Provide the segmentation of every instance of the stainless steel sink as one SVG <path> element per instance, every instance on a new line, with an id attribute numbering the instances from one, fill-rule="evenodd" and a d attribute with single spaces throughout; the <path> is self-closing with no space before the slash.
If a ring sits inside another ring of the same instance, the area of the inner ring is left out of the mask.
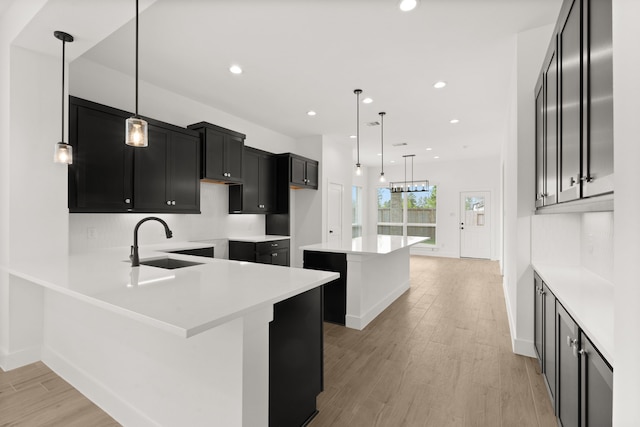
<path id="1" fill-rule="evenodd" d="M 182 260 L 167 257 L 165 258 L 158 258 L 145 260 L 141 260 L 139 264 L 155 267 L 167 269 L 174 269 L 192 266 L 199 265 L 203 263 Z"/>

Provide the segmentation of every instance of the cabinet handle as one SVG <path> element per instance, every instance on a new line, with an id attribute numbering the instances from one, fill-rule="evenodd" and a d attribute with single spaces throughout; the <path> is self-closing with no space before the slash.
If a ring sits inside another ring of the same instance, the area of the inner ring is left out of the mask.
<path id="1" fill-rule="evenodd" d="M 129 198 L 128 198 L 123 201 L 127 204 L 130 204 L 131 203 L 131 199 Z"/>
<path id="2" fill-rule="evenodd" d="M 272 243 L 271 246 L 274 247 L 278 247 L 278 244 L 276 243 Z"/>
<path id="3" fill-rule="evenodd" d="M 167 205 L 171 205 L 171 201 L 168 200 L 166 203 Z"/>
<path id="4" fill-rule="evenodd" d="M 586 355 L 587 352 L 583 349 L 578 350 L 577 344 L 577 340 L 574 340 L 573 353 L 574 357 L 578 358 L 582 356 Z"/>
<path id="5" fill-rule="evenodd" d="M 571 177 L 570 178 L 570 186 L 574 186 L 576 184 L 576 180 L 573 176 Z"/>
<path id="6" fill-rule="evenodd" d="M 570 336 L 567 336 L 566 342 L 567 340 L 567 346 L 572 347 L 575 342 L 577 342 L 577 340 L 573 340 Z"/>
<path id="7" fill-rule="evenodd" d="M 278 255 L 278 253 L 272 253 L 273 258 L 274 257 L 277 257 Z"/>
<path id="8" fill-rule="evenodd" d="M 170 203 L 174 206 L 176 205 L 176 204 L 175 200 L 174 200 Z"/>
<path id="9" fill-rule="evenodd" d="M 581 178 L 580 176 L 580 181 L 589 183 L 592 182 L 594 178 L 590 176 L 582 176 Z"/>

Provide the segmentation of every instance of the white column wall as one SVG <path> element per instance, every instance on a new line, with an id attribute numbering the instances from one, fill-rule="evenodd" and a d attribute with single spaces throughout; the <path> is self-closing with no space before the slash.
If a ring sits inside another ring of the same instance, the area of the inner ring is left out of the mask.
<path id="1" fill-rule="evenodd" d="M 615 166 L 614 239 L 615 325 L 614 348 L 615 354 L 613 420 L 616 427 L 636 426 L 640 417 L 640 365 L 639 361 L 640 347 L 637 332 L 640 327 L 640 241 L 640 223 L 637 216 L 640 211 L 638 161 L 640 157 L 640 122 L 637 117 L 640 110 L 640 57 L 638 53 L 638 41 L 640 37 L 640 3 L 636 0 L 613 0 L 613 72 L 614 94 L 614 160 Z"/>

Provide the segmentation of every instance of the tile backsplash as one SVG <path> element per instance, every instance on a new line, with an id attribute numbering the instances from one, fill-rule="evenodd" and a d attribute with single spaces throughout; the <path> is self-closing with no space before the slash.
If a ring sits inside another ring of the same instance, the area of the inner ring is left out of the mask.
<path id="1" fill-rule="evenodd" d="M 215 258 L 228 258 L 228 237 L 232 236 L 236 237 L 264 234 L 264 215 L 228 215 L 228 187 L 225 185 L 201 183 L 201 214 L 69 214 L 69 250 L 71 254 L 109 247 L 129 247 L 133 240 L 133 229 L 138 221 L 148 216 L 157 216 L 165 220 L 173 232 L 173 240 L 179 241 L 212 240 L 216 243 Z M 163 229 L 159 224 L 145 223 L 139 230 L 139 245 L 161 243 L 166 240 Z"/>

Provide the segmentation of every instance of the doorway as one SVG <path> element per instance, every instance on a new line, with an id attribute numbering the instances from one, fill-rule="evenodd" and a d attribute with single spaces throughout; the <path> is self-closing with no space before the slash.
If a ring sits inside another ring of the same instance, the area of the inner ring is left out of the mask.
<path id="1" fill-rule="evenodd" d="M 491 223 L 490 192 L 461 192 L 460 201 L 460 258 L 470 258 L 491 259 Z"/>
<path id="2" fill-rule="evenodd" d="M 328 215 L 327 242 L 342 242 L 342 218 L 343 188 L 342 184 L 333 183 L 329 183 L 328 192 Z"/>

